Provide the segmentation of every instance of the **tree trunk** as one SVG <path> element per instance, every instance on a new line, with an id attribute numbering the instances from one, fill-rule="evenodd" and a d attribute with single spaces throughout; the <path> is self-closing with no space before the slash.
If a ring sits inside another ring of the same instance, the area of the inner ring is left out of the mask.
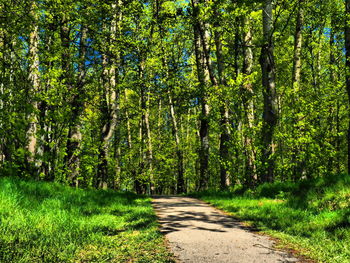
<path id="1" fill-rule="evenodd" d="M 222 95 L 222 99 L 220 107 L 220 144 L 219 148 L 220 164 L 220 189 L 223 190 L 227 189 L 228 185 L 229 171 L 228 172 L 229 150 L 230 133 L 229 126 L 229 116 L 228 103 L 224 90 L 221 95 Z M 216 25 L 215 38 L 216 53 L 217 61 L 218 83 L 223 91 L 226 85 L 226 82 L 224 78 L 224 63 L 223 59 L 222 50 L 221 30 L 218 25 Z"/>
<path id="2" fill-rule="evenodd" d="M 39 64 L 39 52 L 38 48 L 39 42 L 39 27 L 37 23 L 38 21 L 38 12 L 35 0 L 32 5 L 32 6 L 31 14 L 34 20 L 33 30 L 30 34 L 29 41 L 29 61 L 30 65 L 29 70 L 29 80 L 31 87 L 29 91 L 30 100 L 31 108 L 31 112 L 28 117 L 29 123 L 29 127 L 27 131 L 27 135 L 28 141 L 27 147 L 29 154 L 28 158 L 28 162 L 32 169 L 38 165 L 36 162 L 37 142 L 38 118 L 38 103 L 37 98 L 40 87 Z"/>
<path id="3" fill-rule="evenodd" d="M 147 148 L 148 158 L 148 164 L 149 170 L 148 168 L 149 178 L 149 194 L 153 194 L 154 190 L 153 166 L 154 159 L 153 158 L 153 149 L 152 140 L 149 117 L 150 115 L 150 91 L 148 91 L 147 94 L 146 110 L 145 115 L 145 123 L 147 135 L 147 144 L 148 150 Z"/>
<path id="4" fill-rule="evenodd" d="M 145 177 L 144 179 L 146 157 L 145 150 L 145 120 L 146 102 L 145 104 L 144 92 L 143 87 L 140 87 L 140 99 L 141 119 L 139 125 L 139 141 L 140 145 L 139 154 L 139 170 L 135 184 L 136 188 L 136 192 L 139 194 L 144 194 L 146 190 L 145 183 Z"/>
<path id="5" fill-rule="evenodd" d="M 5 49 L 5 33 L 3 29 L 4 28 L 0 28 L 0 77 L 1 79 L 5 79 L 5 72 L 4 74 L 5 68 L 5 55 L 4 57 Z M 0 168 L 1 168 L 5 160 L 5 152 L 6 142 L 5 136 L 0 136 Z M 3 101 L 4 95 L 4 91 L 5 85 L 3 81 L 1 81 L 0 86 L 0 112 L 5 112 L 4 109 L 4 99 Z M 0 126 L 0 130 L 4 129 L 3 128 L 3 116 L 1 113 Z"/>
<path id="6" fill-rule="evenodd" d="M 350 102 L 350 26 L 348 20 L 349 19 L 345 19 L 346 22 L 345 27 L 345 38 L 346 58 L 346 88 L 349 100 L 349 104 Z M 348 172 L 350 175 L 350 112 L 349 110 L 349 115 L 348 132 L 347 136 L 348 154 Z M 346 11 L 346 15 L 350 17 L 350 0 L 345 0 Z"/>
<path id="7" fill-rule="evenodd" d="M 120 103 L 117 103 L 117 126 L 115 130 L 114 139 L 114 143 L 113 141 L 114 146 L 114 150 L 115 168 L 115 177 L 113 181 L 113 189 L 118 190 L 120 189 L 121 181 L 121 174 L 122 170 L 121 161 L 122 154 L 120 142 L 121 140 L 121 136 L 119 127 L 121 122 L 120 105 Z"/>
<path id="8" fill-rule="evenodd" d="M 67 90 L 73 95 L 69 102 L 71 110 L 69 119 L 68 124 L 68 135 L 66 147 L 66 151 L 65 162 L 67 170 L 68 175 L 67 176 L 68 182 L 72 185 L 78 186 L 78 177 L 80 166 L 80 162 L 79 151 L 81 142 L 80 121 L 80 114 L 82 106 L 80 96 L 81 92 L 73 90 L 77 87 L 73 83 L 73 71 L 70 50 L 70 37 L 69 20 L 66 14 L 62 14 L 60 25 L 60 34 L 62 49 L 61 57 L 62 65 L 62 70 L 63 72 L 60 80 L 67 86 Z M 82 34 L 80 37 L 83 38 Z M 79 41 L 83 41 L 82 39 Z"/>
<path id="9" fill-rule="evenodd" d="M 252 73 L 254 57 L 253 58 L 252 41 L 252 35 L 251 24 L 248 19 L 243 19 L 245 27 L 244 40 L 244 55 L 243 72 L 247 79 L 243 85 L 243 103 L 245 120 L 248 130 L 244 136 L 244 149 L 247 160 L 246 164 L 247 180 L 247 185 L 253 186 L 257 180 L 255 151 L 254 142 L 254 137 L 253 130 L 255 117 L 254 112 L 254 99 L 253 101 L 254 93 L 253 85 L 249 78 Z"/>
<path id="10" fill-rule="evenodd" d="M 128 147 L 131 151 L 133 145 L 132 142 L 131 131 L 130 118 L 128 109 L 126 107 L 125 115 L 126 113 L 127 129 L 128 146 Z M 127 94 L 126 92 L 126 88 L 124 93 L 126 104 L 128 104 Z"/>
<path id="11" fill-rule="evenodd" d="M 209 173 L 208 169 L 209 163 L 209 112 L 208 97 L 206 87 L 208 85 L 210 80 L 216 86 L 216 80 L 212 68 L 212 64 L 210 58 L 209 49 L 207 45 L 208 33 L 203 24 L 199 21 L 199 4 L 198 0 L 192 0 L 193 13 L 192 11 L 193 19 L 194 41 L 198 81 L 199 83 L 200 96 L 199 101 L 201 106 L 200 125 L 199 135 L 200 135 L 199 163 L 200 167 L 199 182 L 198 180 L 197 190 L 203 190 L 207 189 L 209 182 Z"/>
<path id="12" fill-rule="evenodd" d="M 168 95 L 171 115 L 173 127 L 173 132 L 175 137 L 176 149 L 176 153 L 178 158 L 177 173 L 177 191 L 176 189 L 177 194 L 180 194 L 185 192 L 184 178 L 183 157 L 183 152 L 181 148 L 179 132 L 177 120 L 176 116 L 172 97 L 170 89 L 168 91 Z"/>
<path id="13" fill-rule="evenodd" d="M 302 29 L 304 21 L 304 14 L 302 6 L 302 0 L 300 0 L 298 4 L 298 11 L 295 31 L 294 38 L 294 54 L 293 63 L 292 80 L 294 95 L 293 99 L 295 110 L 297 111 L 295 115 L 296 117 L 300 110 L 300 106 L 297 105 L 298 101 L 298 94 L 300 89 L 301 73 L 301 66 L 302 66 L 301 62 L 302 42 L 303 41 L 302 34 Z M 303 173 L 303 161 L 298 159 L 299 153 L 302 151 L 301 146 L 295 145 L 293 150 L 292 159 L 294 165 L 293 174 L 293 178 L 296 179 L 300 178 Z M 300 131 L 297 118 L 295 119 L 293 124 L 296 126 L 295 130 L 296 140 L 299 136 L 303 136 L 299 133 Z"/>
<path id="14" fill-rule="evenodd" d="M 273 27 L 273 8 L 272 0 L 266 0 L 263 10 L 263 28 L 264 40 L 261 55 L 260 62 L 262 70 L 262 79 L 264 103 L 262 137 L 262 165 L 261 182 L 274 182 L 274 174 L 275 160 L 274 156 L 275 146 L 273 140 L 274 131 L 277 124 L 278 116 L 277 98 L 275 84 L 275 63 L 274 58 L 273 35 L 274 28 Z"/>
<path id="15" fill-rule="evenodd" d="M 142 193 L 141 184 L 140 180 L 138 179 L 137 172 L 135 168 L 135 164 L 134 166 L 130 157 L 129 160 L 129 165 L 131 166 L 131 170 L 130 173 L 134 182 L 134 189 L 138 195 Z M 127 132 L 127 136 L 128 148 L 130 152 L 131 152 L 133 148 L 133 144 L 131 130 L 130 117 L 128 108 L 126 108 L 125 111 L 126 116 Z M 128 100 L 127 91 L 125 88 L 124 95 L 126 105 L 128 105 Z"/>
<path id="16" fill-rule="evenodd" d="M 293 82 L 293 89 L 298 90 L 300 85 L 301 73 L 301 60 L 302 42 L 303 38 L 302 37 L 302 29 L 304 22 L 304 14 L 302 6 L 302 0 L 299 0 L 298 7 L 297 21 L 295 30 L 294 39 L 294 49 L 293 70 L 292 78 Z"/>
<path id="17" fill-rule="evenodd" d="M 336 173 L 340 174 L 341 170 L 341 167 L 340 169 L 341 162 L 339 161 L 341 154 L 341 142 L 342 136 L 340 136 L 340 104 L 340 97 L 338 96 L 337 95 L 335 109 L 336 113 L 335 120 L 335 131 L 331 131 L 335 134 L 334 142 L 333 142 L 336 153 L 336 155 L 335 156 L 331 158 L 333 163 L 334 161 L 335 163 L 336 169 Z M 332 28 L 330 34 L 330 75 L 331 83 L 337 83 L 339 79 L 338 75 L 335 70 L 337 66 L 335 55 L 336 49 L 336 47 L 335 42 L 336 44 L 334 25 L 334 19 L 332 19 L 331 22 Z M 337 93 L 339 92 L 337 89 Z"/>
<path id="18" fill-rule="evenodd" d="M 108 59 L 106 55 L 103 55 L 103 64 L 104 70 L 103 75 L 104 79 L 103 96 L 101 103 L 102 122 L 101 123 L 101 137 L 99 153 L 98 178 L 96 186 L 99 188 L 106 189 L 108 188 L 110 179 L 108 175 L 108 159 L 110 148 L 110 142 L 114 134 L 117 125 L 119 104 L 119 92 L 117 86 L 117 75 L 118 77 L 117 66 L 119 63 L 119 54 L 115 54 L 117 59 L 110 58 Z M 111 39 L 116 39 L 119 28 L 120 16 L 117 15 L 120 7 L 120 3 L 118 4 L 112 4 L 112 9 L 116 11 L 110 25 Z M 116 51 L 110 50 L 110 54 Z"/>
<path id="19" fill-rule="evenodd" d="M 71 118 L 69 124 L 69 128 L 67 144 L 67 155 L 68 173 L 69 171 L 68 181 L 77 188 L 79 184 L 78 176 L 80 172 L 80 151 L 82 138 L 81 127 L 81 114 L 84 106 L 82 98 L 84 81 L 83 80 L 86 73 L 86 68 L 85 64 L 87 49 L 86 51 L 87 29 L 83 26 L 81 26 L 80 38 L 79 57 L 80 60 L 78 70 L 78 80 L 74 85 L 70 70 L 72 70 L 70 65 L 69 44 L 70 41 L 69 36 L 68 21 L 62 25 L 62 35 L 63 37 L 62 42 L 64 46 L 64 52 L 68 52 L 65 56 L 64 63 L 65 67 L 68 72 L 66 72 L 66 82 L 71 92 L 73 92 L 73 97 L 71 103 Z"/>
<path id="20" fill-rule="evenodd" d="M 110 144 L 113 135 L 117 124 L 118 110 L 119 96 L 116 85 L 116 70 L 115 65 L 112 61 L 110 70 L 104 70 L 108 81 L 105 82 L 103 96 L 101 104 L 102 121 L 101 130 L 101 139 L 99 153 L 98 178 L 97 185 L 98 188 L 107 189 L 109 180 L 108 175 L 108 159 Z"/>

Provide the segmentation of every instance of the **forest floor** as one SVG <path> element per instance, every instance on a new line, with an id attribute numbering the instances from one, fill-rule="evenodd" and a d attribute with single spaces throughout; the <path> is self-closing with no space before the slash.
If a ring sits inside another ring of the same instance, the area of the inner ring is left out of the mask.
<path id="1" fill-rule="evenodd" d="M 267 263 L 282 262 L 302 262 L 290 254 L 275 248 L 275 242 L 270 238 L 253 232 L 251 228 L 245 226 L 238 221 L 203 202 L 193 198 L 169 196 L 167 197 L 154 197 L 153 201 L 153 205 L 157 213 L 161 227 L 161 231 L 166 237 L 169 243 L 170 248 L 180 262 L 205 263 L 209 262 L 256 263 L 269 262 Z"/>

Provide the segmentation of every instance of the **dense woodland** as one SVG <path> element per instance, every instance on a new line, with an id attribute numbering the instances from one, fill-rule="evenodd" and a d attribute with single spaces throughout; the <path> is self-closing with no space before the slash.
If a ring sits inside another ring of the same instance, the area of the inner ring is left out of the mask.
<path id="1" fill-rule="evenodd" d="M 2 175 L 62 182 L 77 187 L 109 188 L 135 191 L 139 193 L 179 193 L 216 188 L 224 189 L 239 184 L 252 188 L 264 182 L 298 180 L 348 172 L 349 144 L 350 44 L 350 0 L 262 0 L 258 1 L 230 0 L 103 0 L 52 0 L 34 1 L 0 0 L 0 167 Z"/>

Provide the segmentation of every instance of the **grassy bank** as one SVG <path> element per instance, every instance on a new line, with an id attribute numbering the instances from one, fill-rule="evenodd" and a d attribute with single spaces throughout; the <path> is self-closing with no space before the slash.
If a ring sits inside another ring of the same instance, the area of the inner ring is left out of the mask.
<path id="1" fill-rule="evenodd" d="M 298 249 L 301 253 L 321 262 L 337 262 L 350 263 L 350 175 L 339 175 L 321 179 L 304 181 L 299 183 L 278 183 L 262 185 L 255 190 L 245 190 L 239 187 L 229 192 L 208 192 L 198 193 L 193 195 L 218 207 L 272 235 L 281 239 L 282 243 L 288 244 L 291 248 Z"/>
<path id="2" fill-rule="evenodd" d="M 103 191 L 74 189 L 57 184 L 18 180 L 14 178 L 0 178 L 0 262 L 152 262 L 172 262 L 171 258 L 165 247 L 162 235 L 158 232 L 156 218 L 150 203 L 150 199 L 132 194 Z"/>

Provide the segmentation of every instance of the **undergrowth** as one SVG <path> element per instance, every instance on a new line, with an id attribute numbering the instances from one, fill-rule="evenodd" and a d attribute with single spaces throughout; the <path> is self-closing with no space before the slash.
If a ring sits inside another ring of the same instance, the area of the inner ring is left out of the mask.
<path id="1" fill-rule="evenodd" d="M 129 193 L 119 193 L 111 191 L 85 190 L 72 188 L 53 183 L 26 181 L 8 177 L 0 179 L 0 262 L 127 262 L 173 262 L 164 244 L 164 240 L 158 229 L 156 218 L 150 203 L 150 198 L 142 197 Z"/>
<path id="2" fill-rule="evenodd" d="M 211 191 L 192 194 L 192 196 L 200 198 L 222 209 L 260 229 L 280 239 L 283 244 L 289 244 L 291 248 L 299 250 L 302 254 L 322 262 L 350 263 L 350 175 L 337 175 L 311 180 L 307 180 L 297 183 L 290 182 L 267 184 L 261 185 L 254 190 L 245 190 L 240 185 L 228 192 L 215 192 Z"/>

